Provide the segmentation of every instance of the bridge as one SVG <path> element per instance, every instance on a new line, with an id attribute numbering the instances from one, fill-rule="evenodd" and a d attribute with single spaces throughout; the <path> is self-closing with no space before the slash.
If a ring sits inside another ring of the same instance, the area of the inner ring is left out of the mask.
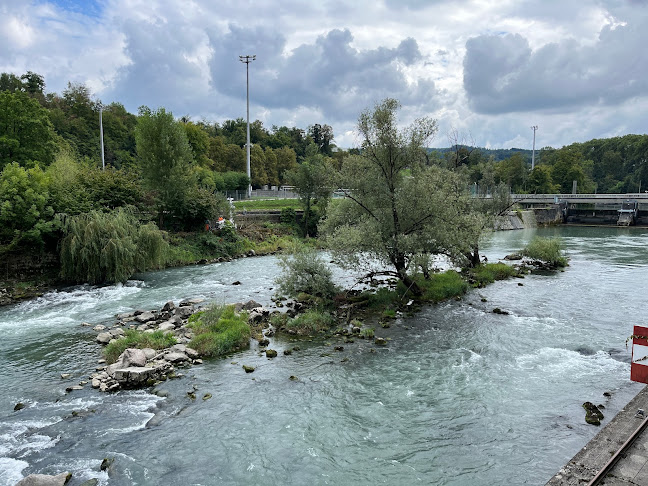
<path id="1" fill-rule="evenodd" d="M 512 200 L 523 204 L 534 205 L 543 204 L 547 205 L 552 204 L 557 204 L 564 201 L 570 204 L 596 204 L 594 205 L 606 204 L 620 205 L 625 201 L 629 199 L 638 201 L 641 209 L 648 209 L 648 193 L 628 193 L 626 194 L 511 194 Z"/>

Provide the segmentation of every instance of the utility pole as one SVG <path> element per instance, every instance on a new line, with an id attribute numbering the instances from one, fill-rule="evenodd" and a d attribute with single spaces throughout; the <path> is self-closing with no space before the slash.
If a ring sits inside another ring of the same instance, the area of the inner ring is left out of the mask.
<path id="1" fill-rule="evenodd" d="M 532 166 L 531 170 L 533 170 L 535 165 L 535 145 L 536 135 L 536 131 L 538 128 L 538 126 L 533 126 L 531 127 L 533 130 L 533 141 L 532 160 Z"/>
<path id="2" fill-rule="evenodd" d="M 252 190 L 251 181 L 250 151 L 250 132 L 249 109 L 249 66 L 250 62 L 256 60 L 256 55 L 239 55 L 239 60 L 246 64 L 246 75 L 247 107 L 247 140 L 246 144 L 247 162 L 247 175 L 250 180 L 250 183 L 248 187 L 248 198 L 251 197 Z"/>
<path id="3" fill-rule="evenodd" d="M 102 114 L 103 106 L 101 102 L 99 102 L 99 108 L 100 128 L 100 132 L 101 152 L 102 170 L 105 170 L 104 146 L 103 128 L 102 119 Z"/>

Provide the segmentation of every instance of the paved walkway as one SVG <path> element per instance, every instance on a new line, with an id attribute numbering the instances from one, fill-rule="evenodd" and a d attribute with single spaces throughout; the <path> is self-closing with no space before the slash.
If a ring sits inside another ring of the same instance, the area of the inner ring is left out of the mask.
<path id="1" fill-rule="evenodd" d="M 639 426 L 643 420 L 648 420 L 648 385 L 640 392 L 621 410 L 613 420 L 609 423 L 548 482 L 546 486 L 586 486 L 596 474 Z M 621 458 L 600 484 L 608 486 L 648 486 L 648 426 L 641 434 L 630 448 Z M 638 409 L 644 409 L 647 418 L 639 418 L 635 416 Z"/>

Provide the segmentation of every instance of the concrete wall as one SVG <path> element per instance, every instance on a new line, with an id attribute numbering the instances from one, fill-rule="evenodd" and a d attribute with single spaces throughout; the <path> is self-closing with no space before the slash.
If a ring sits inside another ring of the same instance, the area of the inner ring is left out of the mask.
<path id="1" fill-rule="evenodd" d="M 495 224 L 495 230 L 499 231 L 502 230 L 514 230 L 519 229 L 532 228 L 537 226 L 535 215 L 533 210 L 526 210 L 522 211 L 510 211 L 506 214 L 496 219 Z"/>

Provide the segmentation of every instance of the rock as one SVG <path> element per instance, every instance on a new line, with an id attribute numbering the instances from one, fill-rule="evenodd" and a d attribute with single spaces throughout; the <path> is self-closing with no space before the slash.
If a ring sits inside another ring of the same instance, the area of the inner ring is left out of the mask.
<path id="1" fill-rule="evenodd" d="M 249 324 L 253 324 L 261 322 L 263 320 L 264 316 L 263 308 L 256 308 L 252 310 L 251 310 L 248 316 L 248 322 Z"/>
<path id="2" fill-rule="evenodd" d="M 174 308 L 175 310 L 175 305 L 173 301 L 167 301 L 169 302 L 165 303 L 161 310 L 163 312 L 168 312 L 173 310 Z"/>
<path id="3" fill-rule="evenodd" d="M 24 403 L 20 402 L 19 402 L 15 405 L 13 410 L 16 411 L 22 410 L 25 406 Z"/>
<path id="4" fill-rule="evenodd" d="M 205 301 L 201 298 L 189 298 L 191 299 L 186 299 L 182 301 L 179 303 L 179 307 L 191 306 L 199 304 Z"/>
<path id="5" fill-rule="evenodd" d="M 142 367 L 146 365 L 147 360 L 146 355 L 142 349 L 132 348 L 127 348 L 119 357 L 116 362 L 112 365 L 110 365 L 109 369 L 136 367 Z M 110 371 L 107 372 L 110 374 Z"/>
<path id="6" fill-rule="evenodd" d="M 114 462 L 114 458 L 104 458 L 102 461 L 100 468 L 101 471 L 105 471 L 111 467 Z"/>
<path id="7" fill-rule="evenodd" d="M 487 299 L 482 297 L 481 300 L 481 302 L 487 302 Z"/>
<path id="8" fill-rule="evenodd" d="M 586 412 L 585 421 L 589 424 L 600 426 L 600 421 L 604 418 L 604 416 L 597 406 L 590 402 L 585 402 L 582 406 Z"/>
<path id="9" fill-rule="evenodd" d="M 248 311 L 257 308 L 261 308 L 262 306 L 261 304 L 253 300 L 248 301 L 242 305 L 241 309 L 244 310 Z"/>
<path id="10" fill-rule="evenodd" d="M 354 326 L 352 329 L 352 333 L 356 334 L 360 334 L 361 330 L 361 328 L 357 326 Z"/>
<path id="11" fill-rule="evenodd" d="M 86 327 L 90 327 L 93 325 L 87 322 L 83 322 L 82 321 L 81 326 Z"/>
<path id="12" fill-rule="evenodd" d="M 244 365 L 242 366 L 246 373 L 252 373 L 255 369 L 255 367 L 251 366 Z"/>
<path id="13" fill-rule="evenodd" d="M 297 381 L 298 379 L 299 378 L 293 375 L 292 375 L 288 378 L 292 381 Z"/>
<path id="14" fill-rule="evenodd" d="M 186 353 L 187 347 L 186 345 L 182 344 L 176 344 L 169 348 L 170 353 L 171 352 L 173 352 Z"/>
<path id="15" fill-rule="evenodd" d="M 264 339 L 259 339 L 259 346 L 268 346 L 270 343 L 271 342 L 267 339 L 263 338 Z"/>
<path id="16" fill-rule="evenodd" d="M 158 329 L 162 331 L 171 331 L 175 330 L 176 326 L 175 324 L 168 321 L 166 321 L 159 325 Z"/>
<path id="17" fill-rule="evenodd" d="M 192 305 L 186 305 L 178 308 L 176 310 L 175 316 L 178 317 L 182 319 L 186 319 L 194 313 L 194 309 Z"/>
<path id="18" fill-rule="evenodd" d="M 73 375 L 70 373 L 61 373 L 60 377 L 62 378 L 60 379 L 68 379 Z"/>
<path id="19" fill-rule="evenodd" d="M 145 323 L 150 321 L 155 320 L 155 315 L 151 312 L 144 312 L 136 316 L 136 321 L 141 323 Z"/>
<path id="20" fill-rule="evenodd" d="M 100 388 L 101 384 L 101 380 L 100 380 L 97 378 L 93 378 L 91 382 L 91 387 L 95 389 Z"/>
<path id="21" fill-rule="evenodd" d="M 204 394 L 202 398 L 203 400 L 207 400 L 212 398 L 212 394 L 211 393 L 208 393 Z"/>
<path id="22" fill-rule="evenodd" d="M 277 357 L 277 351 L 275 350 L 270 349 L 266 350 L 266 357 L 268 358 L 272 358 Z"/>
<path id="23" fill-rule="evenodd" d="M 140 350 L 144 353 L 147 361 L 153 359 L 158 353 L 157 351 L 151 348 L 144 348 Z"/>
<path id="24" fill-rule="evenodd" d="M 156 366 L 148 367 L 134 367 L 118 369 L 114 370 L 113 378 L 115 379 L 118 384 L 126 388 L 135 388 L 144 386 L 151 381 L 155 381 L 165 375 L 168 371 L 172 370 L 172 366 L 168 363 L 164 363 Z"/>
<path id="25" fill-rule="evenodd" d="M 185 353 L 177 352 L 169 352 L 164 355 L 164 359 L 169 362 L 174 363 L 179 363 L 187 361 L 189 359 Z"/>
<path id="26" fill-rule="evenodd" d="M 287 356 L 292 354 L 292 350 L 288 349 L 284 349 L 283 354 Z"/>
<path id="27" fill-rule="evenodd" d="M 97 335 L 96 340 L 99 344 L 107 345 L 110 341 L 112 339 L 112 335 L 110 333 L 106 332 L 102 332 Z"/>
<path id="28" fill-rule="evenodd" d="M 377 339 L 376 337 L 374 343 L 379 346 L 386 346 L 387 344 L 387 343 L 386 339 L 378 337 Z"/>
<path id="29" fill-rule="evenodd" d="M 201 359 L 194 359 L 193 362 L 193 364 L 198 365 L 203 364 L 203 360 Z"/>
<path id="30" fill-rule="evenodd" d="M 523 256 L 519 254 L 515 253 L 513 254 L 511 254 L 504 257 L 505 260 L 513 261 L 516 260 L 522 260 Z"/>
<path id="31" fill-rule="evenodd" d="M 256 252 L 252 249 L 247 252 L 247 256 L 256 256 Z"/>
<path id="32" fill-rule="evenodd" d="M 16 486 L 62 486 L 66 484 L 71 478 L 72 474 L 68 472 L 65 472 L 58 475 L 54 476 L 39 474 L 31 474 L 26 477 L 17 483 Z"/>
<path id="33" fill-rule="evenodd" d="M 344 350 L 344 347 L 342 346 L 335 346 L 334 349 L 336 351 L 340 351 L 340 352 Z"/>
<path id="34" fill-rule="evenodd" d="M 230 284 L 236 286 L 241 285 L 241 282 L 239 281 L 235 281 Z"/>
<path id="35" fill-rule="evenodd" d="M 199 357 L 199 353 L 195 349 L 191 348 L 185 346 L 185 351 L 184 351 L 187 356 L 192 359 L 196 359 Z"/>
<path id="36" fill-rule="evenodd" d="M 124 320 L 135 316 L 135 314 L 134 312 L 130 312 L 128 313 L 121 313 L 116 315 L 116 318 L 119 320 Z"/>
<path id="37" fill-rule="evenodd" d="M 612 394 L 611 392 L 604 392 L 603 394 L 604 396 L 609 398 L 610 396 L 611 398 Z"/>
<path id="38" fill-rule="evenodd" d="M 81 486 L 96 486 L 99 484 L 99 480 L 95 478 L 92 478 L 92 479 L 85 481 L 84 482 L 79 485 Z"/>
<path id="39" fill-rule="evenodd" d="M 74 385 L 66 388 L 65 391 L 69 393 L 69 392 L 81 390 L 83 389 L 83 386 L 78 385 Z"/>
<path id="40" fill-rule="evenodd" d="M 93 327 L 93 331 L 98 332 L 102 331 L 106 329 L 106 326 L 102 325 L 97 325 Z"/>
<path id="41" fill-rule="evenodd" d="M 519 286 L 523 286 L 525 284 L 521 283 L 516 284 Z"/>
<path id="42" fill-rule="evenodd" d="M 493 313 L 501 315 L 509 315 L 509 312 L 501 310 L 499 307 L 497 307 L 492 310 Z"/>
<path id="43" fill-rule="evenodd" d="M 119 338 L 124 336 L 125 335 L 125 331 L 121 328 L 113 328 L 108 331 L 114 339 L 115 338 Z"/>
<path id="44" fill-rule="evenodd" d="M 138 326 L 137 325 L 136 329 L 141 332 L 145 331 L 149 329 L 149 325 L 147 324 L 142 324 Z"/>

